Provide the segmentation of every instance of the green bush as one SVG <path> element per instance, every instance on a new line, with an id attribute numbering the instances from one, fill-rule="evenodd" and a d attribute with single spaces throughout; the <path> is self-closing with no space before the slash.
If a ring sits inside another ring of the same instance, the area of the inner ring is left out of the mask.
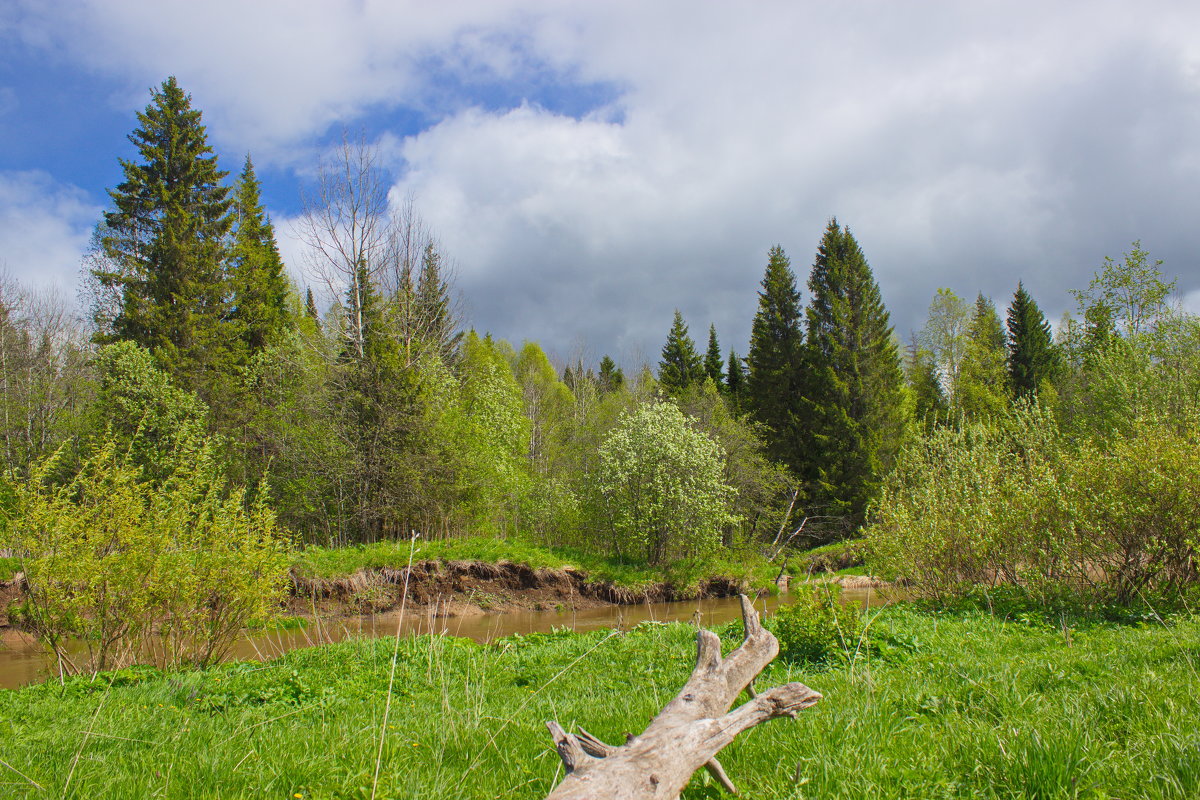
<path id="1" fill-rule="evenodd" d="M 780 607 L 776 613 L 764 621 L 764 626 L 776 636 L 780 645 L 780 659 L 794 663 L 821 664 L 835 662 L 850 663 L 858 655 L 861 643 L 861 618 L 857 608 L 840 603 L 835 588 L 826 584 L 810 589 L 797 590 L 794 601 Z"/>
<path id="2" fill-rule="evenodd" d="M 176 466 L 161 484 L 142 480 L 142 470 L 131 462 L 134 457 L 111 441 L 102 442 L 68 483 L 52 484 L 44 480 L 55 468 L 55 456 L 38 465 L 17 488 L 19 501 L 9 520 L 8 538 L 22 558 L 29 590 L 22 619 L 54 652 L 62 673 L 73 674 L 121 667 L 141 661 L 170 667 L 207 664 L 223 656 L 245 624 L 266 620 L 279 611 L 288 561 L 282 533 L 261 493 L 249 503 L 242 489 L 228 491 L 208 445 L 197 445 L 176 460 Z"/>

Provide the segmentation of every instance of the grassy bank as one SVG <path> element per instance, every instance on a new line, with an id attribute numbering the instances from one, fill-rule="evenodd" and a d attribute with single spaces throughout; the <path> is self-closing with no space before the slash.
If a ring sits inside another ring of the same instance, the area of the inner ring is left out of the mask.
<path id="1" fill-rule="evenodd" d="M 570 568 L 586 573 L 590 580 L 609 583 L 638 592 L 652 585 L 666 583 L 681 590 L 694 589 L 706 578 L 723 577 L 744 580 L 748 586 L 757 589 L 771 589 L 778 569 L 758 554 L 725 554 L 705 559 L 676 561 L 659 568 L 571 549 L 542 547 L 516 539 L 472 538 L 418 541 L 412 546 L 411 557 L 414 562 L 425 560 L 496 563 L 505 561 L 540 569 L 560 570 Z M 315 578 L 340 578 L 364 569 L 401 568 L 408 563 L 410 556 L 410 541 L 385 541 L 371 544 L 339 548 L 310 547 L 295 554 L 294 565 L 304 575 Z"/>
<path id="2" fill-rule="evenodd" d="M 478 798 L 541 796 L 554 782 L 559 764 L 542 723 L 552 717 L 617 742 L 624 731 L 639 731 L 684 682 L 694 658 L 694 631 L 685 625 L 647 626 L 630 633 L 553 634 L 511 638 L 487 647 L 456 639 L 425 637 L 401 641 L 388 711 L 392 641 L 356 642 L 295 652 L 268 664 L 244 663 L 166 677 L 144 670 L 0 693 L 0 792 L 12 796 L 369 798 L 384 731 L 377 797 Z M 794 721 L 783 720 L 752 730 L 725 751 L 721 759 L 747 797 L 942 797 L 1195 797 L 1200 791 L 1200 703 L 1196 695 L 1200 623 L 1187 620 L 1168 626 L 1098 626 L 1067 632 L 1039 624 L 1017 625 L 977 613 L 943 616 L 891 608 L 868 628 L 867 656 L 850 667 L 821 670 L 777 663 L 759 682 L 760 687 L 798 678 L 824 693 L 826 700 Z M 718 797 L 701 775 L 684 797 Z"/>

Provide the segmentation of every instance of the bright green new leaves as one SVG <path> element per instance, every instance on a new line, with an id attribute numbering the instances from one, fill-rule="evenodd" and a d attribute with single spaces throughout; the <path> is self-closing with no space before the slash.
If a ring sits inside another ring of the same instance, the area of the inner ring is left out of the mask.
<path id="1" fill-rule="evenodd" d="M 34 469 L 29 479 L 17 485 L 18 503 L 9 522 L 9 541 L 21 553 L 29 587 L 24 617 L 34 632 L 53 649 L 64 673 L 91 672 L 151 660 L 164 666 L 203 665 L 223 657 L 244 625 L 273 617 L 282 602 L 288 562 L 283 535 L 261 493 L 248 504 L 243 489 L 227 490 L 209 443 L 191 442 L 172 473 L 159 485 L 143 480 L 141 471 L 113 440 L 104 441 L 70 481 L 55 486 L 45 480 L 56 468 L 54 456 Z"/>
<path id="2" fill-rule="evenodd" d="M 599 487 L 610 523 L 612 550 L 619 556 L 643 557 L 655 566 L 673 559 L 701 556 L 717 548 L 723 527 L 736 521 L 730 511 L 734 492 L 724 481 L 722 473 L 723 455 L 718 445 L 693 427 L 674 404 L 652 401 L 623 414 L 600 448 Z"/>

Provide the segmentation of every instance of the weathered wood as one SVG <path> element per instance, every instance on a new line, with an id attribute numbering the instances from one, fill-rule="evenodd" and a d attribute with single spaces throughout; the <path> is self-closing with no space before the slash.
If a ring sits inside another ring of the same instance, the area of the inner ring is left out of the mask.
<path id="1" fill-rule="evenodd" d="M 707 630 L 698 631 L 696 667 L 680 693 L 652 720 L 643 733 L 618 746 L 608 745 L 581 728 L 578 734 L 567 733 L 556 721 L 547 724 L 568 776 L 548 795 L 547 800 L 662 800 L 677 798 L 695 771 L 704 766 L 725 789 L 736 794 L 736 789 L 715 757 L 738 733 L 776 717 L 791 716 L 821 700 L 821 695 L 798 682 L 755 693 L 751 682 L 778 655 L 779 645 L 774 636 L 763 627 L 749 598 L 740 595 L 746 636 L 741 645 L 726 657 L 721 657 L 719 636 Z M 745 689 L 752 699 L 730 712 L 731 705 Z"/>

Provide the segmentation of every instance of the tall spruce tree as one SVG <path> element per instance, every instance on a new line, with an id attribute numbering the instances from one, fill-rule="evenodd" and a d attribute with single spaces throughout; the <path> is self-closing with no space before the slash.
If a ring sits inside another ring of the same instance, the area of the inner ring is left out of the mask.
<path id="1" fill-rule="evenodd" d="M 458 346 L 463 336 L 462 332 L 457 330 L 450 297 L 449 285 L 442 275 L 441 264 L 441 255 L 434 244 L 430 242 L 425 246 L 422 256 L 422 263 L 415 291 L 415 321 L 419 328 L 416 335 L 446 363 L 453 363 Z"/>
<path id="2" fill-rule="evenodd" d="M 251 159 L 247 157 L 234 194 L 235 218 L 229 264 L 234 306 L 232 316 L 247 352 L 251 356 L 275 341 L 291 322 L 286 304 L 289 284 L 278 249 L 273 226 L 268 217 L 261 201 L 261 187 L 254 171 Z"/>
<path id="3" fill-rule="evenodd" d="M 718 389 L 724 389 L 723 360 L 722 355 L 716 332 L 715 325 L 710 325 L 708 344 L 703 364 L 706 377 L 711 380 Z"/>
<path id="4" fill-rule="evenodd" d="M 184 388 L 196 390 L 210 402 L 219 377 L 232 371 L 235 339 L 227 330 L 229 289 L 226 271 L 226 242 L 233 220 L 228 188 L 220 184 L 226 176 L 209 146 L 200 113 L 172 76 L 152 92 L 152 102 L 137 116 L 139 125 L 128 137 L 137 149 L 139 160 L 120 160 L 125 180 L 109 193 L 114 207 L 104 215 L 105 229 L 99 242 L 108 263 L 93 272 L 103 288 L 120 291 L 120 307 L 102 340 L 129 340 L 149 349 Z"/>
<path id="5" fill-rule="evenodd" d="M 889 318 L 869 265 L 852 233 L 832 219 L 824 233 L 810 277 L 809 288 L 812 299 L 807 311 L 807 344 L 811 376 L 806 398 L 807 411 L 811 416 L 812 479 L 817 499 L 858 525 L 900 446 L 903 428 L 900 362 Z"/>
<path id="6" fill-rule="evenodd" d="M 759 293 L 759 306 L 753 322 L 748 356 L 744 398 L 746 408 L 772 432 L 768 440 L 768 452 L 772 459 L 787 465 L 798 477 L 808 471 L 800 413 L 801 389 L 805 372 L 800 297 L 789 260 L 781 247 L 776 245 L 768 252 L 768 262 Z"/>
<path id="7" fill-rule="evenodd" d="M 1052 340 L 1051 328 L 1037 304 L 1019 282 L 1007 315 L 1008 343 L 1008 373 L 1010 390 L 1015 398 L 1035 396 L 1043 383 L 1054 378 L 1058 370 L 1058 355 Z"/>
<path id="8" fill-rule="evenodd" d="M 606 393 L 614 392 L 620 389 L 624 383 L 624 376 L 622 370 L 610 356 L 604 355 L 599 364 L 599 385 L 601 392 Z"/>
<path id="9" fill-rule="evenodd" d="M 702 383 L 704 376 L 704 368 L 680 311 L 675 310 L 673 323 L 662 351 L 658 377 L 659 382 L 668 393 L 677 394 L 691 386 Z"/>

